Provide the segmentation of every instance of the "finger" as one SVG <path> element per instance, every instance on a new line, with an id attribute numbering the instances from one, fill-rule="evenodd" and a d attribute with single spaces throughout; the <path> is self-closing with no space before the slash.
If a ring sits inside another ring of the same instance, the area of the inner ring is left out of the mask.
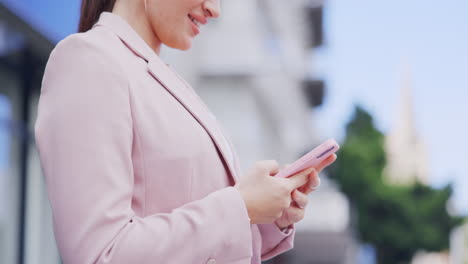
<path id="1" fill-rule="evenodd" d="M 279 171 L 279 168 L 273 168 L 269 170 L 268 169 L 268 173 L 271 177 L 272 176 L 276 175 Z"/>
<path id="2" fill-rule="evenodd" d="M 309 178 L 308 183 L 300 187 L 302 188 L 298 189 L 303 193 L 307 195 L 314 191 L 315 190 L 319 187 L 321 183 L 320 178 L 318 172 L 314 170 L 313 172 L 309 174 Z"/>
<path id="3" fill-rule="evenodd" d="M 303 209 L 304 208 L 307 206 L 309 200 L 307 195 L 297 190 L 295 190 L 292 195 L 292 198 L 294 202 L 295 202 L 298 207 Z"/>
<path id="4" fill-rule="evenodd" d="M 303 185 L 308 181 L 308 175 L 315 169 L 313 168 L 309 168 L 307 169 L 295 174 L 292 176 L 286 179 L 289 183 L 290 189 L 291 191 L 298 188 Z"/>
<path id="5" fill-rule="evenodd" d="M 304 218 L 305 213 L 305 209 L 304 209 L 297 207 L 290 207 L 288 210 L 288 215 L 289 221 L 290 219 L 292 223 L 291 224 L 298 222 Z"/>
<path id="6" fill-rule="evenodd" d="M 324 160 L 318 165 L 316 167 L 317 172 L 320 173 L 322 170 L 330 165 L 337 159 L 337 155 L 335 153 Z"/>
<path id="7" fill-rule="evenodd" d="M 316 167 L 316 168 L 319 173 L 325 168 L 333 163 L 336 159 L 336 154 L 333 154 L 324 160 L 319 164 Z"/>

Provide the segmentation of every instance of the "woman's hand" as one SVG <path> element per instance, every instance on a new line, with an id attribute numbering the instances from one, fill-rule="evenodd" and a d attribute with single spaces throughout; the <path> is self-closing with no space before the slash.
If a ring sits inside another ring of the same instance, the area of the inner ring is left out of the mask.
<path id="1" fill-rule="evenodd" d="M 284 210 L 290 207 L 292 199 L 291 194 L 294 190 L 306 184 L 310 180 L 308 175 L 312 172 L 312 168 L 307 169 L 288 178 L 277 178 L 272 176 L 279 172 L 279 168 L 278 163 L 273 160 L 257 161 L 254 167 L 243 177 L 240 178 L 235 187 L 238 189 L 245 203 L 251 223 L 256 224 L 267 224 L 272 223 L 282 215 Z"/>
<path id="2" fill-rule="evenodd" d="M 312 172 L 308 173 L 308 179 L 307 183 L 303 185 L 296 189 L 291 193 L 292 201 L 289 207 L 283 211 L 282 215 L 275 222 L 277 226 L 281 229 L 288 227 L 291 225 L 300 221 L 304 218 L 305 209 L 308 203 L 308 194 L 315 190 L 320 185 L 320 181 L 319 174 L 322 170 L 333 163 L 337 158 L 336 154 L 334 154 L 323 161 L 318 165 L 314 168 Z"/>

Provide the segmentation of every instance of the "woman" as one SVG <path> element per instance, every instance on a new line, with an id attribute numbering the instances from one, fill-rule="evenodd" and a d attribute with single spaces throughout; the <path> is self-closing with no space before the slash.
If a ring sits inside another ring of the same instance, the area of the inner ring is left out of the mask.
<path id="1" fill-rule="evenodd" d="M 318 173 L 335 160 L 335 155 L 315 168 L 311 168 L 286 179 L 271 177 L 279 171 L 276 161 L 259 161 L 244 177 L 240 177 L 238 160 L 232 147 L 206 106 L 191 87 L 158 57 L 162 44 L 182 50 L 189 49 L 202 24 L 219 16 L 219 0 L 83 0 L 78 34 L 74 34 L 61 41 L 51 54 L 45 71 L 35 126 L 35 135 L 53 213 L 55 237 L 64 263 L 86 264 L 91 263 L 177 263 L 258 263 L 290 249 L 293 243 L 294 224 L 302 219 L 308 195 L 319 183 Z"/>

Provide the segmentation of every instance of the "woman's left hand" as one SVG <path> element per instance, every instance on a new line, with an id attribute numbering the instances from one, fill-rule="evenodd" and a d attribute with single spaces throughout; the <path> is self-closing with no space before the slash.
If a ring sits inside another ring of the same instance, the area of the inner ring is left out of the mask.
<path id="1" fill-rule="evenodd" d="M 314 168 L 316 169 L 310 173 L 308 182 L 304 185 L 297 189 L 292 192 L 292 201 L 290 206 L 288 209 L 284 210 L 282 216 L 275 221 L 276 225 L 281 229 L 288 227 L 291 225 L 300 221 L 304 218 L 305 209 L 308 203 L 308 195 L 313 191 L 319 187 L 320 183 L 319 173 L 325 168 L 333 163 L 337 157 L 335 153 L 333 155 L 324 160 L 318 165 Z"/>

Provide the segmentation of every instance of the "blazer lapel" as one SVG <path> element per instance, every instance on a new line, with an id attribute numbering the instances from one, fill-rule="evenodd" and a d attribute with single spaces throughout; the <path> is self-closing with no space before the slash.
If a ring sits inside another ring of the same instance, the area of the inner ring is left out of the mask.
<path id="1" fill-rule="evenodd" d="M 227 141 L 224 141 L 222 132 L 214 119 L 210 117 L 209 111 L 190 89 L 191 88 L 185 86 L 182 80 L 161 60 L 155 56 L 148 63 L 148 70 L 153 77 L 169 92 L 173 95 L 188 112 L 202 125 L 213 140 L 220 152 L 229 169 L 235 182 L 237 178 L 235 166 L 233 163 L 234 161 L 229 159 L 228 153 L 230 146 L 226 145 Z"/>
<path id="2" fill-rule="evenodd" d="M 159 57 L 130 26 L 125 20 L 114 14 L 107 12 L 103 12 L 100 17 L 98 22 L 93 26 L 104 26 L 109 28 L 136 54 L 147 62 L 147 67 L 149 74 L 165 88 L 170 94 L 176 98 L 179 102 L 202 126 L 210 136 L 221 154 L 224 161 L 227 165 L 232 178 L 236 183 L 238 176 L 238 166 L 235 160 L 235 152 L 232 151 L 232 159 L 229 158 L 228 152 L 232 146 L 228 146 L 228 140 L 223 140 L 223 134 L 215 119 L 211 118 L 209 110 L 191 88 L 186 86 L 184 81 L 162 61 Z"/>

